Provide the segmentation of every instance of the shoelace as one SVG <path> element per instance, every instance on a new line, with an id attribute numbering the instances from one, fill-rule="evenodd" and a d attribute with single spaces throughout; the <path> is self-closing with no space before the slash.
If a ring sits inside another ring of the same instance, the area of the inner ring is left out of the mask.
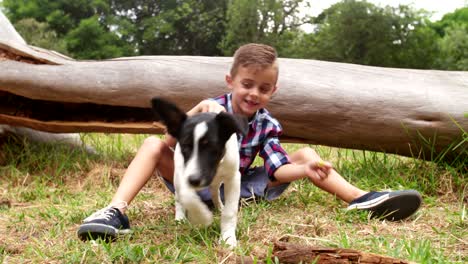
<path id="1" fill-rule="evenodd" d="M 114 211 L 119 209 L 113 208 L 112 206 L 108 206 L 106 207 L 101 209 L 92 214 L 83 220 L 83 222 L 88 222 L 93 220 L 102 219 L 109 220 L 111 216 L 116 212 Z"/>
<path id="2" fill-rule="evenodd" d="M 115 214 L 115 210 L 123 209 L 124 208 L 128 207 L 128 203 L 124 201 L 120 201 L 109 205 L 108 206 L 101 209 L 92 214 L 83 220 L 83 222 L 88 222 L 93 220 L 102 219 L 108 220 Z"/>

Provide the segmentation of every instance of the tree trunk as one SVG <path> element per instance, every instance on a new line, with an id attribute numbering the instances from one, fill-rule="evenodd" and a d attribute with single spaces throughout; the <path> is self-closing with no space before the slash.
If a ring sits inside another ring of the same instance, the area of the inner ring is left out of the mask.
<path id="1" fill-rule="evenodd" d="M 468 72 L 459 72 L 384 68 L 311 60 L 289 59 L 279 59 L 280 70 L 279 88 L 268 108 L 284 127 L 283 141 L 317 144 L 337 147 L 385 152 L 428 159 L 444 154 L 451 158 L 467 159 L 468 101 Z M 187 111 L 201 100 L 228 92 L 223 79 L 233 59 L 224 57 L 171 56 L 144 56 L 98 61 L 76 61 L 65 56 L 17 42 L 0 39 L 0 123 L 52 132 L 97 132 L 162 133 L 162 126 L 155 121 L 150 109 L 150 98 L 160 96 L 175 102 Z"/>
<path id="2" fill-rule="evenodd" d="M 49 51 L 35 47 L 29 47 L 24 40 L 16 31 L 4 14 L 0 10 L 0 38 L 4 43 L 0 49 L 0 60 L 4 60 L 8 59 L 13 60 L 23 61 L 31 63 L 46 63 L 57 64 L 64 60 L 59 60 L 60 57 L 67 58 L 59 54 L 54 54 L 54 51 Z M 66 144 L 73 147 L 83 147 L 89 153 L 96 153 L 96 151 L 93 147 L 85 145 L 81 140 L 79 133 L 50 133 L 31 129 L 26 127 L 22 127 L 23 124 L 19 123 L 20 126 L 16 127 L 7 125 L 2 125 L 0 122 L 0 137 L 12 134 L 23 137 L 25 137 L 33 141 L 44 142 L 50 142 Z M 26 48 L 27 52 L 15 49 L 15 43 L 21 44 L 20 47 Z M 43 57 L 47 57 L 47 53 L 52 53 L 52 61 L 44 60 Z M 39 54 L 35 59 L 33 54 Z M 0 154 L 0 164 L 1 162 L 1 152 Z M 53 61 L 58 60 L 58 63 Z M 22 53 L 25 56 L 21 56 Z M 28 57 L 34 57 L 31 59 Z"/>

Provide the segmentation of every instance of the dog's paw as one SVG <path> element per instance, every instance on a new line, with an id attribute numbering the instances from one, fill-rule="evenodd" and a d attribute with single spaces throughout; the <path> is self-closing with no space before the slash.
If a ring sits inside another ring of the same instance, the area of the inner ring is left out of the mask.
<path id="1" fill-rule="evenodd" d="M 177 204 L 176 203 L 175 214 L 175 220 L 178 221 L 184 221 L 186 218 L 185 211 L 182 206 L 181 206 Z"/>
<path id="2" fill-rule="evenodd" d="M 213 216 L 212 212 L 208 209 L 204 210 L 188 210 L 187 213 L 187 217 L 190 223 L 197 226 L 208 226 L 212 224 L 213 220 Z"/>
<path id="3" fill-rule="evenodd" d="M 224 233 L 226 234 L 222 234 L 222 235 L 219 242 L 221 244 L 225 244 L 228 248 L 233 249 L 237 246 L 237 240 L 235 234 L 231 233 Z"/>
<path id="4" fill-rule="evenodd" d="M 186 218 L 185 214 L 178 214 L 176 213 L 175 217 L 175 221 L 180 222 L 182 222 L 186 220 Z"/>

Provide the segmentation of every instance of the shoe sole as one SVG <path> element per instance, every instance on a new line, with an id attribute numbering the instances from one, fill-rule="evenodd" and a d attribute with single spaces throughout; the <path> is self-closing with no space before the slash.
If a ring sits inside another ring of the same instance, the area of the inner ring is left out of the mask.
<path id="1" fill-rule="evenodd" d="M 422 198 L 420 194 L 416 191 L 412 190 L 406 190 L 402 191 L 397 191 L 389 193 L 372 200 L 361 203 L 351 205 L 346 209 L 351 210 L 356 209 L 369 210 L 371 213 L 371 218 L 378 218 L 385 219 L 391 221 L 397 221 L 402 220 L 410 216 L 418 210 L 422 203 Z"/>
<path id="2" fill-rule="evenodd" d="M 80 239 L 84 241 L 89 240 L 96 240 L 100 238 L 106 241 L 112 241 L 116 239 L 119 235 L 123 235 L 131 233 L 131 229 L 118 229 L 111 226 L 97 223 L 90 223 L 88 224 L 82 224 L 78 229 L 77 233 Z"/>

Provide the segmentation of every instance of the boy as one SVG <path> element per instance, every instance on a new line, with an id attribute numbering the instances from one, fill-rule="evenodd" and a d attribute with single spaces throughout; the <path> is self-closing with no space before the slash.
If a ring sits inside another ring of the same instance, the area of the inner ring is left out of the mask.
<path id="1" fill-rule="evenodd" d="M 224 111 L 244 115 L 249 118 L 249 130 L 246 136 L 239 138 L 240 154 L 240 171 L 242 176 L 241 197 L 248 198 L 254 196 L 272 200 L 278 197 L 286 189 L 290 182 L 307 177 L 315 185 L 350 204 L 348 209 L 365 209 L 371 211 L 373 216 L 394 220 L 404 219 L 416 212 L 422 202 L 420 194 L 414 190 L 390 192 L 366 192 L 350 184 L 333 169 L 330 163 L 322 161 L 316 152 L 308 146 L 288 155 L 278 141 L 283 129 L 265 108 L 277 88 L 278 73 L 277 54 L 274 48 L 266 45 L 252 43 L 240 47 L 234 54 L 234 60 L 230 73 L 225 77 L 227 85 L 232 92 L 216 98 L 202 101 L 186 114 L 191 115 L 201 112 L 217 112 Z M 130 232 L 129 220 L 125 213 L 128 205 L 151 177 L 156 169 L 170 190 L 174 192 L 172 184 L 174 170 L 173 151 L 176 141 L 167 134 L 165 140 L 161 140 L 156 137 L 147 138 L 130 164 L 109 206 L 96 212 L 84 220 L 78 231 L 79 238 L 87 239 L 89 234 L 94 237 L 107 235 L 114 236 Z M 264 167 L 249 168 L 258 153 L 264 160 Z M 208 189 L 198 193 L 204 201 L 209 202 L 211 197 Z"/>

